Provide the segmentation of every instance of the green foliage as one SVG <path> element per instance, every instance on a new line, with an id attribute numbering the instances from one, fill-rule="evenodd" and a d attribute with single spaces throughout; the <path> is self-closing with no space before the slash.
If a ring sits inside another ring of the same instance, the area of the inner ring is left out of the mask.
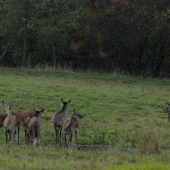
<path id="1" fill-rule="evenodd" d="M 27 0 L 23 1 L 19 0 L 8 0 L 0 2 L 0 11 L 1 15 L 0 20 L 0 63 L 4 66 L 20 67 L 29 66 L 33 67 L 39 65 L 43 66 L 46 65 L 64 68 L 70 68 L 75 71 L 80 70 L 84 72 L 91 71 L 101 73 L 110 73 L 116 71 L 122 74 L 142 76 L 162 77 L 169 76 L 169 53 L 170 49 L 169 36 L 169 10 L 170 6 L 168 0 L 143 1 L 139 0 L 120 0 L 114 1 L 92 0 L 88 1 L 76 0 L 45 0 L 41 1 L 37 0 Z"/>

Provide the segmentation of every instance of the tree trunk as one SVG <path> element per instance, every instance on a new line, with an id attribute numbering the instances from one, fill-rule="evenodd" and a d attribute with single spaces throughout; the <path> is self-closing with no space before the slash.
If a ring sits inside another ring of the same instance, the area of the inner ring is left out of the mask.
<path id="1" fill-rule="evenodd" d="M 22 67 L 25 67 L 26 65 L 27 58 L 28 54 L 28 39 L 27 41 L 28 37 L 27 33 L 28 35 L 27 30 L 27 29 L 26 27 L 26 32 L 24 42 L 24 52 L 23 56 Z"/>

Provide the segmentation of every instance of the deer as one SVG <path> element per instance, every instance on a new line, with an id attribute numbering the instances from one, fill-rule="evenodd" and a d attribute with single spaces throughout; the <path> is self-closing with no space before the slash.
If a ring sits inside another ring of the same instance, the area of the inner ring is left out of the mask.
<path id="1" fill-rule="evenodd" d="M 30 137 L 31 138 L 33 139 L 33 143 L 34 147 L 39 143 L 40 143 L 40 140 L 38 139 L 40 134 L 40 132 L 42 128 L 42 124 L 40 118 L 41 113 L 44 112 L 44 109 L 40 110 L 42 111 L 36 111 L 34 108 L 35 112 L 36 112 L 35 117 L 30 118 L 28 125 L 28 130 L 27 143 L 31 142 L 30 141 Z"/>
<path id="2" fill-rule="evenodd" d="M 57 144 L 57 140 L 59 140 L 60 147 L 61 145 L 61 135 L 62 127 L 64 122 L 64 118 L 67 113 L 69 106 L 69 105 L 71 102 L 71 100 L 67 101 L 69 102 L 64 102 L 61 98 L 62 109 L 60 110 L 62 111 L 56 112 L 52 115 L 51 120 L 53 124 L 55 132 L 55 139 L 54 137 L 55 141 L 55 144 Z M 58 136 L 58 135 L 60 132 L 60 140 Z"/>
<path id="3" fill-rule="evenodd" d="M 75 138 L 77 145 L 77 149 L 78 147 L 77 135 L 78 131 L 78 120 L 80 120 L 84 118 L 83 116 L 75 112 L 75 108 L 74 107 L 71 117 L 65 120 L 63 126 L 65 137 L 65 147 L 66 145 L 66 135 L 70 136 L 69 137 L 69 139 L 68 146 L 70 147 L 72 139 L 73 132 L 75 132 Z"/>
<path id="4" fill-rule="evenodd" d="M 5 110 L 7 111 L 7 116 L 4 121 L 3 123 L 3 127 L 5 131 L 6 139 L 6 144 L 8 141 L 8 133 L 10 137 L 9 140 L 10 143 L 14 143 L 15 139 L 16 128 L 17 126 L 17 121 L 16 117 L 12 115 L 12 107 L 16 105 L 17 103 L 15 100 L 13 103 L 7 104 L 9 103 L 5 100 L 3 101 L 2 101 L 5 106 Z"/>
<path id="5" fill-rule="evenodd" d="M 20 112 L 12 113 L 12 115 L 14 115 L 16 117 L 17 121 L 17 126 L 18 140 L 18 145 L 19 143 L 19 137 L 20 129 L 21 125 L 25 125 L 25 120 L 27 117 L 31 118 L 35 116 L 35 114 L 36 114 L 34 110 L 30 110 L 32 111 Z M 25 139 L 26 141 L 27 129 L 24 128 L 25 130 Z"/>
<path id="6" fill-rule="evenodd" d="M 18 145 L 19 143 L 19 136 L 20 130 L 21 120 L 21 116 L 19 112 L 13 113 L 12 111 L 12 115 L 16 117 L 17 121 L 17 126 L 18 140 Z M 7 114 L 0 114 L 0 127 L 3 127 L 3 123 L 5 119 L 7 116 Z"/>
<path id="7" fill-rule="evenodd" d="M 20 113 L 21 117 L 21 123 L 24 127 L 25 135 L 25 142 L 27 140 L 28 126 L 28 124 L 31 118 L 35 117 L 36 113 L 36 110 L 34 109 L 32 110 Z"/>
<path id="8" fill-rule="evenodd" d="M 16 117 L 17 121 L 18 135 L 18 144 L 19 142 L 19 138 L 20 124 L 20 119 L 17 118 L 20 117 L 20 113 L 17 112 L 15 113 L 12 112 L 12 116 L 13 115 Z M 7 114 L 0 114 L 0 127 L 3 127 L 3 123 L 5 119 L 7 116 Z M 7 109 L 5 108 L 4 108 L 5 110 Z"/>
<path id="9" fill-rule="evenodd" d="M 35 114 L 36 114 L 34 110 L 33 111 L 19 112 L 14 112 L 16 113 L 12 112 L 12 116 L 13 115 L 16 117 L 17 121 L 17 127 L 18 139 L 18 143 L 19 145 L 19 140 L 20 126 L 25 124 L 24 120 L 28 117 L 30 117 L 30 118 L 35 116 Z M 3 127 L 3 123 L 5 119 L 7 116 L 7 114 L 0 114 L 0 127 Z M 25 138 L 26 140 L 26 135 L 27 131 L 25 129 Z M 6 111 L 6 108 L 5 109 Z"/>
<path id="10" fill-rule="evenodd" d="M 17 112 L 13 113 L 12 111 L 12 115 L 14 115 L 16 117 L 17 121 L 17 126 L 18 140 L 18 145 L 19 143 L 19 139 L 20 127 L 21 125 L 25 125 L 25 120 L 27 117 L 31 118 L 35 116 L 35 114 L 36 114 L 34 110 L 32 111 L 21 112 Z M 8 115 L 6 114 L 1 114 L 0 117 L 0 125 L 3 120 L 3 117 L 5 120 L 5 115 Z M 27 130 L 25 127 L 25 139 L 26 141 Z"/>
<path id="11" fill-rule="evenodd" d="M 38 111 L 37 112 L 34 108 L 33 111 L 24 112 L 22 116 L 23 122 L 25 133 L 25 141 L 27 141 L 28 129 L 28 125 L 30 121 L 31 118 L 36 117 L 37 117 L 36 114 L 38 112 L 42 112 L 45 110 Z"/>
<path id="12" fill-rule="evenodd" d="M 169 107 L 166 108 L 162 111 L 165 113 L 167 113 L 167 116 L 170 123 L 170 106 L 170 102 L 166 100 L 166 104 L 168 104 L 169 106 Z"/>

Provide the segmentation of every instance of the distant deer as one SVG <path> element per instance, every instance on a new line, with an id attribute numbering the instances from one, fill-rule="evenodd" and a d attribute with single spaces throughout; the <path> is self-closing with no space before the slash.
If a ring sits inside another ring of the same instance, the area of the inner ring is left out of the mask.
<path id="1" fill-rule="evenodd" d="M 65 136 L 65 146 L 66 144 L 66 137 L 67 133 L 69 137 L 69 142 L 68 146 L 71 144 L 73 132 L 75 132 L 75 137 L 77 145 L 78 148 L 77 134 L 78 130 L 78 124 L 77 120 L 80 120 L 84 118 L 83 116 L 75 112 L 75 108 L 74 107 L 72 114 L 70 118 L 66 119 L 63 125 L 64 132 Z"/>
<path id="2" fill-rule="evenodd" d="M 30 118 L 34 117 L 36 113 L 34 112 L 36 111 L 28 111 L 24 112 L 17 112 L 13 113 L 12 111 L 12 115 L 16 117 L 17 121 L 17 126 L 18 140 L 18 144 L 19 142 L 19 136 L 20 130 L 20 126 L 25 124 L 24 119 L 25 121 L 26 117 L 30 117 Z M 3 123 L 5 119 L 7 116 L 7 114 L 0 114 L 0 127 L 3 127 Z M 26 132 L 27 132 L 25 129 L 25 140 L 26 138 Z M 6 108 L 5 109 L 6 111 Z"/>
<path id="3" fill-rule="evenodd" d="M 17 112 L 15 113 L 12 112 L 12 115 L 16 117 L 17 121 L 17 125 L 18 131 L 17 130 L 18 134 L 18 144 L 19 142 L 19 138 L 20 126 L 21 122 L 19 121 L 21 120 L 20 117 L 20 113 Z M 3 123 L 5 119 L 7 116 L 7 114 L 0 114 L 0 127 L 3 127 Z M 6 111 L 6 106 L 5 109 Z"/>
<path id="4" fill-rule="evenodd" d="M 35 145 L 39 143 L 39 138 L 38 140 L 40 133 L 40 132 L 42 128 L 42 124 L 40 118 L 41 113 L 45 111 L 44 110 L 43 108 L 41 111 L 36 111 L 35 109 L 36 114 L 35 117 L 31 118 L 28 124 L 28 134 L 27 143 L 31 142 L 30 141 L 30 138 L 34 139 L 33 140 L 33 144 L 35 148 Z"/>
<path id="5" fill-rule="evenodd" d="M 55 141 L 57 145 L 58 135 L 60 132 L 60 138 L 59 142 L 61 146 L 61 132 L 64 120 L 64 118 L 67 113 L 69 106 L 69 105 L 71 102 L 71 100 L 67 101 L 69 102 L 64 102 L 61 98 L 61 103 L 63 107 L 62 106 L 62 110 L 53 114 L 51 119 L 54 126 L 55 132 Z"/>
<path id="6" fill-rule="evenodd" d="M 167 102 L 165 103 L 169 105 L 169 107 L 166 108 L 162 111 L 168 114 L 167 115 L 167 116 L 170 123 L 170 103 L 169 101 L 165 101 Z"/>
<path id="7" fill-rule="evenodd" d="M 8 133 L 10 137 L 9 139 L 9 142 L 13 143 L 15 140 L 15 135 L 16 131 L 17 123 L 16 117 L 12 115 L 12 107 L 16 105 L 17 103 L 15 100 L 13 103 L 9 104 L 8 103 L 5 99 L 4 101 L 2 101 L 5 106 L 5 110 L 7 111 L 7 115 L 8 115 L 5 119 L 3 123 L 3 127 L 5 131 L 6 139 L 6 144 L 8 141 Z"/>

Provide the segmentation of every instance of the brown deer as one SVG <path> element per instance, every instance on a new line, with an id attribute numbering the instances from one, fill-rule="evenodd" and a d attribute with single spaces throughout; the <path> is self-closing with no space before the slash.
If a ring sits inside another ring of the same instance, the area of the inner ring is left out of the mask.
<path id="1" fill-rule="evenodd" d="M 32 117 L 29 122 L 28 125 L 28 134 L 27 143 L 31 142 L 30 141 L 30 138 L 32 138 L 34 147 L 36 147 L 34 146 L 40 142 L 38 138 L 40 134 L 40 132 L 42 128 L 42 124 L 40 118 L 41 113 L 44 112 L 44 109 L 40 110 L 42 111 L 36 111 L 35 109 L 36 114 L 35 117 Z"/>
<path id="2" fill-rule="evenodd" d="M 22 123 L 21 122 L 21 116 L 19 112 L 13 113 L 12 111 L 12 115 L 16 117 L 17 121 L 17 128 L 18 138 L 18 142 L 19 144 L 19 139 L 20 127 Z M 7 114 L 0 114 L 0 127 L 3 127 L 3 123 L 5 119 L 7 116 Z"/>
<path id="3" fill-rule="evenodd" d="M 51 119 L 54 126 L 55 132 L 55 141 L 57 145 L 58 135 L 60 132 L 60 138 L 59 142 L 61 146 L 61 133 L 64 120 L 64 118 L 67 113 L 69 106 L 69 105 L 71 102 L 71 100 L 67 101 L 69 102 L 64 102 L 61 98 L 61 103 L 63 107 L 62 106 L 62 110 L 53 114 Z"/>
<path id="4" fill-rule="evenodd" d="M 30 117 L 30 118 L 35 116 L 35 111 L 27 111 L 25 112 L 17 112 L 13 113 L 12 111 L 12 115 L 14 115 L 16 117 L 17 121 L 17 126 L 18 140 L 18 144 L 19 142 L 19 136 L 20 130 L 20 126 L 25 124 L 24 119 L 25 121 L 26 117 Z M 3 127 L 3 123 L 5 119 L 7 116 L 7 114 L 0 114 L 0 127 Z M 25 131 L 25 140 L 26 138 L 26 129 Z"/>
<path id="5" fill-rule="evenodd" d="M 3 123 L 5 119 L 7 116 L 7 114 L 0 114 L 0 128 L 3 127 Z"/>
<path id="6" fill-rule="evenodd" d="M 23 123 L 25 132 L 25 139 L 27 142 L 28 129 L 28 125 L 30 121 L 31 118 L 36 117 L 36 113 L 38 112 L 42 112 L 40 111 L 36 111 L 34 108 L 33 111 L 28 111 L 23 113 L 22 116 Z"/>
<path id="7" fill-rule="evenodd" d="M 12 115 L 12 107 L 16 105 L 17 103 L 15 100 L 13 103 L 9 104 L 8 103 L 5 99 L 4 101 L 2 101 L 5 106 L 5 110 L 7 111 L 7 115 L 8 115 L 5 119 L 3 123 L 3 127 L 5 131 L 6 139 L 6 144 L 8 141 L 8 133 L 10 137 L 9 139 L 9 142 L 12 143 L 15 141 L 15 136 L 17 124 L 17 120 L 15 116 Z"/>
<path id="8" fill-rule="evenodd" d="M 70 146 L 72 139 L 73 132 L 75 132 L 75 137 L 77 145 L 78 148 L 77 134 L 78 132 L 78 124 L 77 120 L 80 120 L 84 118 L 83 116 L 75 112 L 75 108 L 74 107 L 72 114 L 70 118 L 66 119 L 63 125 L 64 132 L 65 136 L 65 147 L 66 145 L 66 136 L 68 133 L 69 139 L 68 146 Z"/>
<path id="9" fill-rule="evenodd" d="M 32 117 L 35 117 L 36 113 L 36 111 L 34 108 L 33 110 L 20 113 L 21 117 L 21 124 L 24 125 L 25 137 L 25 142 L 27 139 L 28 125 L 29 122 Z"/>
<path id="10" fill-rule="evenodd" d="M 18 144 L 19 142 L 19 138 L 20 124 L 20 119 L 17 117 L 20 117 L 20 113 L 17 112 L 15 113 L 12 112 L 12 116 L 13 115 L 16 117 L 17 121 L 18 135 Z M 3 123 L 5 119 L 7 116 L 7 114 L 0 114 L 0 127 L 3 127 Z M 5 110 L 7 109 L 5 108 L 4 108 Z"/>
<path id="11" fill-rule="evenodd" d="M 12 111 L 12 115 L 14 115 L 16 117 L 17 121 L 17 128 L 18 138 L 18 142 L 19 144 L 19 139 L 20 127 L 21 125 L 25 125 L 25 120 L 27 117 L 31 118 L 35 116 L 35 114 L 36 114 L 34 110 L 32 111 L 20 112 L 22 113 L 18 112 L 14 113 Z M 27 130 L 26 128 L 25 131 L 25 139 L 26 141 Z"/>
<path id="12" fill-rule="evenodd" d="M 165 103 L 169 105 L 169 107 L 166 108 L 162 111 L 168 114 L 167 115 L 167 116 L 170 123 L 170 103 L 169 101 L 165 101 L 167 102 Z"/>

